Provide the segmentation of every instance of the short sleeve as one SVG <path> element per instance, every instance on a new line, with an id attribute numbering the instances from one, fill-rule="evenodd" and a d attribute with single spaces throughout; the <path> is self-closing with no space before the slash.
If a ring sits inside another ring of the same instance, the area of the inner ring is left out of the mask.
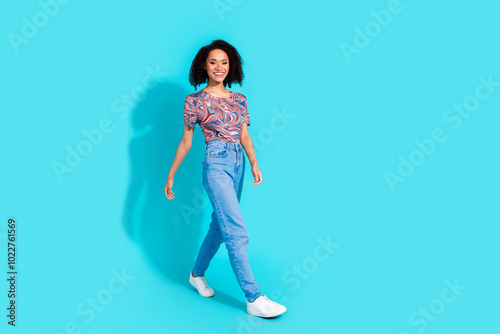
<path id="1" fill-rule="evenodd" d="M 198 122 L 198 114 L 195 107 L 195 103 L 194 99 L 188 96 L 185 100 L 184 107 L 184 126 L 194 128 L 195 126 Z"/>
<path id="2" fill-rule="evenodd" d="M 250 120 L 248 111 L 247 100 L 245 96 L 243 94 L 243 103 L 242 114 L 243 121 L 241 122 L 245 122 L 249 127 L 250 125 Z"/>

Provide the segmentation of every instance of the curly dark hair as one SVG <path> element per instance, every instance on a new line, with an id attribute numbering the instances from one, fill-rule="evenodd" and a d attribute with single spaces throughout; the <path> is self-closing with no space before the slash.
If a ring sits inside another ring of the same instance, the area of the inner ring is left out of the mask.
<path id="1" fill-rule="evenodd" d="M 196 91 L 197 86 L 207 82 L 208 78 L 207 72 L 203 67 L 203 66 L 207 59 L 209 54 L 212 50 L 219 49 L 225 52 L 229 58 L 229 72 L 223 82 L 224 86 L 228 85 L 230 89 L 232 83 L 237 83 L 241 86 L 244 76 L 242 69 L 243 60 L 237 50 L 230 44 L 221 39 L 213 40 L 211 44 L 204 46 L 199 50 L 193 61 L 190 69 L 189 78 L 190 84 L 194 86 Z"/>

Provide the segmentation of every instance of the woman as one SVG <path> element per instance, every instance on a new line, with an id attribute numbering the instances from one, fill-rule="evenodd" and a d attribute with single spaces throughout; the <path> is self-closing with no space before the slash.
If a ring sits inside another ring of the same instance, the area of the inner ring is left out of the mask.
<path id="1" fill-rule="evenodd" d="M 262 175 L 258 166 L 252 141 L 247 129 L 250 123 L 245 95 L 227 90 L 226 85 L 230 88 L 232 83 L 242 84 L 243 77 L 241 56 L 233 46 L 222 40 L 215 40 L 209 45 L 202 47 L 193 60 L 190 71 L 189 80 L 196 90 L 197 86 L 208 82 L 206 87 L 186 97 L 184 107 L 184 135 L 178 148 L 164 189 L 166 197 L 170 200 L 174 199 L 173 185 L 174 175 L 191 147 L 194 127 L 199 124 L 205 138 L 205 156 L 203 162 L 203 184 L 213 207 L 210 228 L 202 244 L 190 276 L 189 281 L 197 290 L 201 296 L 210 297 L 214 295 L 214 290 L 207 285 L 204 274 L 221 243 L 225 242 L 233 271 L 247 299 L 247 312 L 252 315 L 266 318 L 280 315 L 286 311 L 286 307 L 270 300 L 258 290 L 258 286 L 250 267 L 246 251 L 249 240 L 245 223 L 242 216 L 239 203 L 241 196 L 246 162 L 243 151 L 247 154 L 255 181 L 251 185 L 259 185 L 262 181 Z"/>

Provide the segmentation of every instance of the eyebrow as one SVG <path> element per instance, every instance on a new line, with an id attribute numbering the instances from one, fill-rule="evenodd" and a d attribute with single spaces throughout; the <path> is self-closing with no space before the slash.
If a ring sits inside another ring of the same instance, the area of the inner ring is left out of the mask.
<path id="1" fill-rule="evenodd" d="M 220 60 L 227 61 L 227 59 L 226 59 L 222 59 Z M 211 60 L 215 60 L 216 61 L 218 59 L 209 59 Z"/>

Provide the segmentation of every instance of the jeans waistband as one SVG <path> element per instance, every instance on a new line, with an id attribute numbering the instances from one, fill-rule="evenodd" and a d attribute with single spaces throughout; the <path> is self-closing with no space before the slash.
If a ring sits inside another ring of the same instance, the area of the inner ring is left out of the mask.
<path id="1" fill-rule="evenodd" d="M 241 150 L 242 148 L 242 147 L 241 143 L 225 142 L 227 141 L 211 140 L 213 141 L 209 141 L 206 145 L 214 145 L 234 150 Z"/>

